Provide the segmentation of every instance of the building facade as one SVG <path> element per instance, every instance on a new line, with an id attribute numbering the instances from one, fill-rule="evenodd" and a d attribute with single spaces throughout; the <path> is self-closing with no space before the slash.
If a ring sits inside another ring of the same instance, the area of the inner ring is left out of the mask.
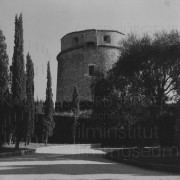
<path id="1" fill-rule="evenodd" d="M 117 60 L 120 55 L 119 43 L 122 38 L 124 34 L 120 32 L 112 30 L 101 30 L 91 29 L 82 31 L 74 32 L 67 34 L 61 39 L 61 52 L 57 56 L 58 65 L 57 86 L 56 103 L 65 101 L 69 103 L 72 99 L 72 97 L 74 86 L 78 86 L 80 101 L 92 101 L 92 95 L 90 86 L 91 86 L 93 74 L 97 68 L 100 71 L 108 71 Z"/>

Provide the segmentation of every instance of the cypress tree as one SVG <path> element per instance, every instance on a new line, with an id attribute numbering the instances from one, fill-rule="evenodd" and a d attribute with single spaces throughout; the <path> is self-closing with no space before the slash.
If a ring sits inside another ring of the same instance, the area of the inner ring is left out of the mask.
<path id="1" fill-rule="evenodd" d="M 27 56 L 26 71 L 26 97 L 27 95 L 26 104 L 26 110 L 27 116 L 26 114 L 25 129 L 25 144 L 28 143 L 29 145 L 29 141 L 32 135 L 33 135 L 34 129 L 34 115 L 35 111 L 34 94 L 34 66 L 30 56 L 28 52 Z"/>
<path id="2" fill-rule="evenodd" d="M 75 145 L 76 133 L 76 129 L 77 121 L 79 113 L 79 95 L 77 86 L 74 87 L 74 88 L 72 100 L 72 109 L 74 116 L 73 132 L 73 141 Z"/>
<path id="3" fill-rule="evenodd" d="M 25 91 L 26 91 L 25 84 L 25 75 L 24 64 L 23 45 L 23 25 L 22 14 L 20 14 L 19 18 L 16 14 L 15 19 L 15 27 L 14 46 L 14 50 L 12 64 L 12 97 L 14 104 L 13 110 L 14 112 L 14 119 L 16 143 L 16 148 L 19 148 L 19 143 L 22 137 L 22 127 L 24 116 L 24 104 L 26 96 Z"/>
<path id="4" fill-rule="evenodd" d="M 17 15 L 15 17 L 15 27 L 14 46 L 14 50 L 12 64 L 12 92 L 13 100 L 15 100 L 19 103 L 24 101 L 25 97 L 25 76 L 24 63 L 24 59 L 23 50 L 24 52 L 23 45 L 23 27 L 22 14 L 20 14 L 19 19 Z"/>
<path id="5" fill-rule="evenodd" d="M 52 96 L 53 98 L 52 89 L 52 82 L 50 68 L 50 64 L 48 61 L 47 68 L 47 81 L 46 96 L 45 107 L 45 111 L 44 109 L 45 114 L 43 122 L 43 128 L 45 143 L 46 145 L 48 141 L 48 137 L 52 135 L 53 134 L 53 130 L 55 126 L 54 120 L 53 117 L 54 108 L 53 105 L 53 101 Z"/>
<path id="6" fill-rule="evenodd" d="M 77 86 L 75 86 L 73 91 L 72 102 L 72 110 L 75 115 L 78 115 L 79 111 L 79 95 Z"/>
<path id="7" fill-rule="evenodd" d="M 0 30 L 0 148 L 5 141 L 4 137 L 6 132 L 5 133 L 6 118 L 7 114 L 5 112 L 6 108 L 5 103 L 6 99 L 5 101 L 6 94 L 8 91 L 8 56 L 6 50 L 7 50 L 7 46 L 5 42 L 5 36 L 3 34 L 2 30 Z"/>

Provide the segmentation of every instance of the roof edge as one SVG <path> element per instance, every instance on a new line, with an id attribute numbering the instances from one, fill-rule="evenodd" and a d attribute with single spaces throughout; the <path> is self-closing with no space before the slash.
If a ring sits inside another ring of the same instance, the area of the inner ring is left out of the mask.
<path id="1" fill-rule="evenodd" d="M 91 31 L 105 31 L 103 32 L 108 31 L 106 32 L 110 31 L 108 32 L 114 32 L 118 33 L 122 35 L 126 35 L 125 34 L 119 31 L 115 30 L 107 30 L 103 29 L 105 30 L 101 29 L 85 29 L 87 30 L 75 31 L 71 32 L 64 35 L 61 39 L 62 39 L 67 36 L 71 34 L 81 33 Z"/>

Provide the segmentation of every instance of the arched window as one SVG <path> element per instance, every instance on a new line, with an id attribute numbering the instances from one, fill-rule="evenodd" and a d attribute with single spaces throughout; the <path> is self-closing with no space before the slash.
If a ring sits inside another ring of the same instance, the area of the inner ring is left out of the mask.
<path id="1" fill-rule="evenodd" d="M 79 38 L 75 37 L 73 39 L 73 45 L 77 45 L 78 43 L 78 39 Z"/>
<path id="2" fill-rule="evenodd" d="M 105 35 L 103 38 L 104 42 L 107 43 L 111 43 L 111 40 L 109 35 Z"/>

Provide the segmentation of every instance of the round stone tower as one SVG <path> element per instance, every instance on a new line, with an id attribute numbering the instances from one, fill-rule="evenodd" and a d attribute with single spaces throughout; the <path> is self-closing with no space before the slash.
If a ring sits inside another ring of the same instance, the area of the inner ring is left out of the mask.
<path id="1" fill-rule="evenodd" d="M 56 103 L 65 101 L 69 102 L 72 100 L 73 88 L 77 85 L 79 92 L 80 101 L 92 100 L 91 88 L 90 87 L 95 69 L 99 69 L 101 71 L 105 71 L 109 70 L 112 66 L 118 59 L 120 55 L 119 47 L 119 43 L 124 34 L 120 32 L 112 30 L 101 30 L 91 29 L 82 31 L 74 32 L 67 34 L 61 39 L 61 52 L 57 55 L 58 67 L 57 84 L 57 88 Z"/>

